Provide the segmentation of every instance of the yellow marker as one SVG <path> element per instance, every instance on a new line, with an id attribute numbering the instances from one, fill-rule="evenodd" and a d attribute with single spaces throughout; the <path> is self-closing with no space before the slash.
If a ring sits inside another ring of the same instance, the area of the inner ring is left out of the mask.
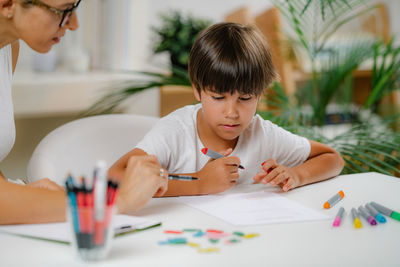
<path id="1" fill-rule="evenodd" d="M 210 248 L 201 249 L 200 247 L 198 250 L 198 252 L 202 253 L 206 253 L 219 252 L 219 248 L 214 247 L 210 247 Z"/>
<path id="2" fill-rule="evenodd" d="M 354 208 L 352 208 L 351 211 L 353 219 L 354 227 L 357 228 L 362 228 L 362 224 L 359 218 L 358 217 L 358 213 L 356 209 Z"/>
<path id="3" fill-rule="evenodd" d="M 241 237 L 248 239 L 249 239 L 259 236 L 259 234 L 255 233 L 250 233 L 252 234 L 247 234 Z"/>
<path id="4" fill-rule="evenodd" d="M 197 243 L 194 243 L 190 242 L 187 244 L 191 247 L 199 248 L 197 247 L 201 246 Z"/>

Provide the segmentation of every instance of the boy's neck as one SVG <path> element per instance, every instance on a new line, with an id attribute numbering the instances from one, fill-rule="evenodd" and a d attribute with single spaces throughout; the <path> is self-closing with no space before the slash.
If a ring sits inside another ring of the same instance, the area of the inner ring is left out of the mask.
<path id="1" fill-rule="evenodd" d="M 197 121 L 196 123 L 198 136 L 204 146 L 213 150 L 217 152 L 219 152 L 227 150 L 228 148 L 232 148 L 232 150 L 234 150 L 238 141 L 239 137 L 236 138 L 232 140 L 227 140 L 222 138 L 215 133 L 205 122 L 202 116 L 201 115 L 201 109 L 199 109 L 197 113 Z"/>

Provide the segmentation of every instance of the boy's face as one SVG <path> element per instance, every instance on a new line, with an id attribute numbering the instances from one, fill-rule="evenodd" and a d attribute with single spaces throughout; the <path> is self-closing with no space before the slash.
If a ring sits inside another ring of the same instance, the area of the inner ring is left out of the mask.
<path id="1" fill-rule="evenodd" d="M 243 95 L 236 92 L 233 94 L 227 93 L 221 94 L 206 90 L 202 90 L 200 95 L 197 90 L 194 90 L 196 99 L 202 103 L 202 108 L 200 112 L 200 120 L 199 127 L 206 127 L 210 129 L 213 135 L 227 141 L 231 141 L 235 139 L 249 126 L 256 111 L 259 96 L 249 95 Z"/>

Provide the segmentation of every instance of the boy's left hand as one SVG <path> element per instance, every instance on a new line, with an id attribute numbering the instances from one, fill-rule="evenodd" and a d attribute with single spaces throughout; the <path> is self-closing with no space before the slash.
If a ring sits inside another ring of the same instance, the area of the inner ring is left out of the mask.
<path id="1" fill-rule="evenodd" d="M 278 165 L 275 160 L 271 158 L 263 163 L 261 171 L 254 176 L 253 178 L 256 183 L 261 182 L 263 185 L 268 183 L 272 186 L 279 185 L 283 191 L 287 191 L 296 187 L 300 185 L 300 180 L 299 176 L 296 171 L 283 165 Z"/>

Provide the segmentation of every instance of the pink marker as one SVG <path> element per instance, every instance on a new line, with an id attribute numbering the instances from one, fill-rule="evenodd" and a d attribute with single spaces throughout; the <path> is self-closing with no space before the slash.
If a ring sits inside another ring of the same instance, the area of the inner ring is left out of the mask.
<path id="1" fill-rule="evenodd" d="M 343 216 L 343 215 L 345 211 L 343 207 L 341 207 L 338 212 L 333 223 L 333 227 L 339 227 L 341 223 Z"/>
<path id="2" fill-rule="evenodd" d="M 225 156 L 214 151 L 208 148 L 204 148 L 200 151 L 206 155 L 212 158 L 217 159 L 222 157 L 226 157 Z M 246 169 L 241 165 L 239 165 L 238 168 L 242 169 Z"/>

